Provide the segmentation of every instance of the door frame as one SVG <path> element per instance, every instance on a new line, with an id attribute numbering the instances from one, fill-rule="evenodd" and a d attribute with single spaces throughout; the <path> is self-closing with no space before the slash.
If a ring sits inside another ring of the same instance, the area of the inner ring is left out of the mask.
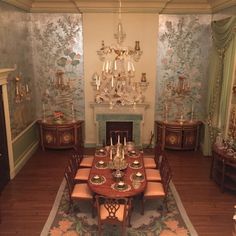
<path id="1" fill-rule="evenodd" d="M 9 105 L 8 101 L 7 84 L 7 80 L 9 73 L 14 71 L 16 69 L 14 68 L 6 68 L 4 69 L 0 69 L 0 84 L 2 87 L 3 105 L 5 117 L 5 124 L 6 132 L 7 144 L 8 154 L 10 173 L 10 179 L 13 179 L 15 176 L 14 162 L 13 155 L 12 138 L 11 133 L 10 118 Z"/>

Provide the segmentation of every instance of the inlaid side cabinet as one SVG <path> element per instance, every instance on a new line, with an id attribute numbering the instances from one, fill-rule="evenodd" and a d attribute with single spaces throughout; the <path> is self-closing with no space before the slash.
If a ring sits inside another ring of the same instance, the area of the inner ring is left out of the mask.
<path id="1" fill-rule="evenodd" d="M 214 146 L 212 152 L 212 162 L 210 176 L 220 187 L 223 192 L 226 189 L 230 190 L 236 193 L 236 159 L 232 154 L 227 152 L 227 150 L 216 148 L 218 147 Z"/>
<path id="2" fill-rule="evenodd" d="M 61 124 L 59 124 L 51 122 L 42 122 L 42 120 L 38 121 L 40 132 L 40 136 L 41 146 L 44 151 L 46 147 L 47 148 L 56 149 L 61 149 L 72 148 L 75 146 L 83 146 L 84 133 L 83 125 L 84 127 L 84 121 L 68 122 L 64 122 Z"/>
<path id="3" fill-rule="evenodd" d="M 167 121 L 169 122 L 161 121 L 155 121 L 156 142 L 156 146 L 157 144 L 161 145 L 163 151 L 165 148 L 179 150 L 197 150 L 199 146 L 199 140 L 201 123 L 200 121 L 184 122 L 182 123 L 174 121 Z"/>

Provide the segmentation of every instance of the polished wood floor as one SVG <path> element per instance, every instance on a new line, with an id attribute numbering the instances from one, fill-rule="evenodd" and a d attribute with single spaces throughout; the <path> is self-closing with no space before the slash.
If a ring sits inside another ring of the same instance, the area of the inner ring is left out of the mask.
<path id="1" fill-rule="evenodd" d="M 45 152 L 38 150 L 38 152 L 31 158 L 20 172 L 5 188 L 1 194 L 1 213 L 0 236 L 7 236 L 15 235 L 24 236 L 39 236 L 41 231 L 48 216 L 55 198 L 58 189 L 63 178 L 63 174 L 65 166 L 72 152 L 68 150 L 55 151 L 49 150 Z M 228 236 L 232 235 L 233 221 L 232 223 L 233 207 L 236 203 L 236 195 L 227 192 L 221 193 L 217 185 L 209 179 L 209 172 L 211 160 L 209 158 L 205 158 L 198 152 L 166 151 L 172 168 L 173 174 L 173 181 L 181 198 L 183 204 L 199 236 Z"/>

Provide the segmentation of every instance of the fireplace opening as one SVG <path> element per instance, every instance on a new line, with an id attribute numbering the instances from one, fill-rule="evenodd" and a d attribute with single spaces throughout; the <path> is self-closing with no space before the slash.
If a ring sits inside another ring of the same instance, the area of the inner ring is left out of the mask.
<path id="1" fill-rule="evenodd" d="M 134 141 L 132 140 L 133 134 L 133 122 L 122 122 L 108 121 L 110 122 L 106 122 L 106 145 L 110 145 L 111 143 L 111 138 L 112 140 L 113 145 L 117 143 L 118 141 L 118 136 L 120 136 L 120 141 L 123 145 L 124 141 L 124 138 L 126 138 L 126 141 Z"/>

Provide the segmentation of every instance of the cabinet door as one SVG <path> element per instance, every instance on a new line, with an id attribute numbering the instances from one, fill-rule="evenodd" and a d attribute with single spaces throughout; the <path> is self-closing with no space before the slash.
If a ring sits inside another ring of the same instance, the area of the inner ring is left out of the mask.
<path id="1" fill-rule="evenodd" d="M 168 127 L 166 127 L 165 136 L 165 146 L 166 148 L 177 149 L 181 149 L 182 147 L 182 130 L 180 129 L 181 130 L 176 129 L 172 129 Z"/>
<path id="2" fill-rule="evenodd" d="M 186 149 L 195 149 L 195 148 L 197 144 L 197 128 L 195 127 L 191 128 L 193 129 L 189 129 L 183 130 L 183 148 Z"/>
<path id="3" fill-rule="evenodd" d="M 70 127 L 72 128 L 69 128 L 61 129 L 61 127 L 58 131 L 58 146 L 61 147 L 72 147 L 75 143 L 75 132 L 74 127 Z"/>
<path id="4" fill-rule="evenodd" d="M 52 147 L 56 146 L 57 142 L 57 132 L 56 128 L 53 128 L 44 126 L 42 127 L 43 131 L 42 133 L 43 135 L 43 140 L 44 146 L 48 147 Z"/>

